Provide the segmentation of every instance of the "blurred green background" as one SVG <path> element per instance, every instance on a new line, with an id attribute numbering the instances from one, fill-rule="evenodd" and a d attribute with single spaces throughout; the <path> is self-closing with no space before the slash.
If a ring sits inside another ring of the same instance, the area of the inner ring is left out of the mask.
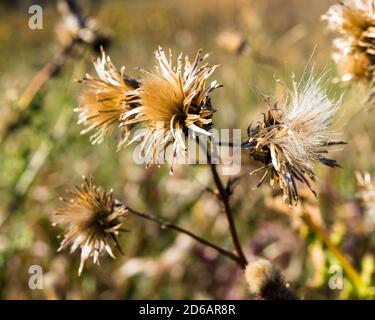
<path id="1" fill-rule="evenodd" d="M 146 222 L 128 218 L 125 226 L 131 231 L 121 236 L 120 241 L 126 254 L 116 258 L 102 257 L 100 268 L 88 261 L 82 276 L 78 278 L 79 253 L 57 252 L 60 229 L 51 226 L 49 213 L 60 206 L 59 195 L 66 195 L 66 190 L 82 182 L 79 176 L 93 174 L 98 184 L 114 189 L 116 195 L 137 209 L 155 213 L 229 248 L 231 244 L 226 221 L 216 197 L 206 190 L 208 186 L 213 187 L 208 167 L 202 166 L 176 166 L 174 176 L 168 174 L 168 166 L 145 168 L 132 162 L 132 147 L 116 152 L 116 139 L 108 139 L 100 146 L 91 146 L 87 135 L 81 136 L 75 109 L 80 85 L 73 81 L 80 78 L 87 72 L 94 74 L 91 59 L 97 55 L 87 47 L 79 58 L 68 60 L 61 72 L 40 91 L 26 110 L 19 109 L 18 99 L 38 71 L 53 58 L 59 47 L 54 27 L 59 18 L 54 1 L 0 1 L 0 85 L 1 114 L 0 129 L 0 299 L 249 299 L 248 290 L 237 265 L 185 237 Z M 214 117 L 216 128 L 242 128 L 244 135 L 246 127 L 260 118 L 264 109 L 262 94 L 279 94 L 275 78 L 290 83 L 291 74 L 301 75 L 310 58 L 317 74 L 326 69 L 333 79 L 337 76 L 335 67 L 330 58 L 332 36 L 325 31 L 325 23 L 319 18 L 334 1 L 316 0 L 125 0 L 99 1 L 79 1 L 85 13 L 96 18 L 103 28 L 110 31 L 112 42 L 107 51 L 118 68 L 125 64 L 128 75 L 138 77 L 137 67 L 151 68 L 155 62 L 154 53 L 158 45 L 193 56 L 199 48 L 212 53 L 208 62 L 220 65 L 212 78 L 225 86 L 213 92 L 213 104 L 218 110 Z M 326 299 L 368 298 L 372 295 L 358 293 L 345 275 L 344 290 L 331 290 L 328 286 L 330 266 L 338 263 L 317 237 L 294 214 L 281 214 L 271 196 L 272 190 L 266 182 L 259 190 L 252 190 L 259 178 L 245 175 L 233 195 L 232 203 L 244 250 L 250 259 L 261 256 L 271 260 L 280 268 L 296 294 L 303 298 Z M 344 133 L 342 138 L 348 142 L 343 151 L 334 154 L 344 169 L 317 168 L 320 178 L 317 185 L 320 213 L 333 240 L 349 258 L 368 286 L 374 285 L 374 225 L 364 225 L 364 218 L 353 199 L 356 189 L 354 171 L 375 171 L 375 114 L 362 103 L 367 91 L 366 85 L 358 84 L 349 87 L 333 81 L 328 87 L 331 98 L 345 93 L 336 128 Z M 28 9 L 31 4 L 40 4 L 43 8 L 43 30 L 28 29 Z M 28 285 L 30 265 L 41 265 L 44 273 L 44 290 L 31 290 Z M 243 173 L 257 167 L 243 154 Z"/>

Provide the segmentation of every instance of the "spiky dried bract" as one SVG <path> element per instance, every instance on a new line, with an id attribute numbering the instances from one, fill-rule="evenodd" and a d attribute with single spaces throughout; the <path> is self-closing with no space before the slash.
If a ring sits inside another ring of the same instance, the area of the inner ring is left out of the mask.
<path id="1" fill-rule="evenodd" d="M 335 49 L 333 58 L 338 65 L 341 75 L 343 81 L 349 81 L 355 79 L 360 79 L 373 80 L 374 75 L 375 57 L 375 0 L 343 0 L 338 4 L 331 6 L 326 14 L 322 18 L 328 21 L 328 28 L 340 34 L 333 42 Z"/>
<path id="2" fill-rule="evenodd" d="M 248 148 L 251 156 L 256 160 L 261 162 L 265 165 L 251 173 L 255 173 L 264 170 L 265 172 L 258 185 L 259 187 L 265 179 L 270 176 L 271 185 L 278 184 L 283 191 L 284 199 L 288 199 L 290 205 L 297 205 L 298 199 L 297 180 L 305 184 L 315 194 L 309 180 L 315 181 L 316 176 L 313 170 L 313 165 L 319 162 L 331 167 L 338 166 L 335 160 L 329 159 L 325 155 L 328 151 L 328 147 L 343 143 L 333 140 L 335 133 L 328 130 L 332 123 L 333 118 L 341 102 L 329 99 L 322 87 L 323 78 L 315 79 L 311 74 L 308 79 L 298 84 L 294 83 L 294 89 L 286 94 L 286 101 L 280 105 L 267 101 L 268 110 L 264 117 L 263 121 L 259 121 L 256 127 L 249 127 L 248 132 L 249 140 L 244 146 Z"/>
<path id="3" fill-rule="evenodd" d="M 90 86 L 82 92 L 80 96 L 80 107 L 74 110 L 79 113 L 78 125 L 82 123 L 88 127 L 81 131 L 81 135 L 96 129 L 96 133 L 90 137 L 92 144 L 101 143 L 106 134 L 110 135 L 115 127 L 122 127 L 122 139 L 125 140 L 128 136 L 128 126 L 124 125 L 121 120 L 121 116 L 135 106 L 138 98 L 138 83 L 134 80 L 127 78 L 124 74 L 124 66 L 119 72 L 108 57 L 102 49 L 102 56 L 93 61 L 94 66 L 98 76 L 98 80 L 87 74 L 80 82 Z"/>
<path id="4" fill-rule="evenodd" d="M 365 219 L 371 229 L 375 227 L 375 183 L 373 182 L 369 173 L 361 174 L 357 171 L 356 176 L 357 182 L 360 189 L 358 193 L 356 194 L 356 198 L 362 208 L 364 212 Z"/>
<path id="5" fill-rule="evenodd" d="M 140 106 L 124 114 L 122 118 L 125 124 L 129 125 L 137 123 L 142 123 L 145 129 L 133 138 L 133 141 L 142 139 L 142 150 L 145 154 L 148 164 L 157 164 L 157 158 L 160 152 L 164 152 L 168 146 L 172 146 L 173 160 L 186 150 L 185 139 L 190 129 L 193 135 L 198 134 L 211 135 L 208 131 L 212 122 L 212 115 L 214 111 L 211 105 L 209 96 L 210 92 L 219 86 L 215 80 L 207 85 L 207 80 L 218 66 L 211 66 L 207 64 L 201 65 L 199 64 L 206 59 L 208 55 L 202 56 L 199 50 L 192 64 L 187 56 L 183 62 L 181 53 L 177 60 L 177 65 L 173 66 L 171 52 L 168 60 L 163 50 L 160 46 L 156 53 L 157 66 L 153 72 L 142 70 L 144 76 L 141 81 L 140 92 Z"/>
<path id="6" fill-rule="evenodd" d="M 79 275 L 82 272 L 85 262 L 89 257 L 93 257 L 93 262 L 99 265 L 99 255 L 106 252 L 114 259 L 114 255 L 111 248 L 113 247 L 117 249 L 122 253 L 117 237 L 122 230 L 122 225 L 128 209 L 123 205 L 117 205 L 114 200 L 112 192 L 96 186 L 92 178 L 84 178 L 84 182 L 81 187 L 76 186 L 71 199 L 61 199 L 67 205 L 63 208 L 59 208 L 52 213 L 53 225 L 67 225 L 66 230 L 62 241 L 58 251 L 62 250 L 70 246 L 71 253 L 80 248 L 81 252 L 81 260 L 79 268 Z"/>
<path id="7" fill-rule="evenodd" d="M 295 300 L 296 298 L 290 291 L 283 277 L 277 269 L 273 266 L 271 262 L 265 259 L 260 259 L 248 264 L 245 269 L 245 279 L 249 287 L 250 292 L 258 298 L 268 300 Z"/>

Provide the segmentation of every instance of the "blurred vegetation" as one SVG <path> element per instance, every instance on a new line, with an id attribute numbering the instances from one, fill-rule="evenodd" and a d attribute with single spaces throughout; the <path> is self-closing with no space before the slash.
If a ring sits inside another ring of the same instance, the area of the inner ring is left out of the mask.
<path id="1" fill-rule="evenodd" d="M 74 81 L 93 69 L 90 59 L 96 54 L 88 49 L 77 59 L 70 59 L 59 74 L 48 82 L 26 110 L 19 109 L 17 101 L 36 73 L 53 58 L 58 46 L 54 27 L 59 15 L 52 1 L 31 1 L 43 5 L 44 28 L 39 30 L 28 29 L 28 1 L 1 1 L 0 6 L 0 41 L 2 48 L 0 59 L 1 108 L 0 141 L 0 299 L 7 299 L 79 299 L 245 299 L 249 298 L 241 272 L 234 263 L 185 237 L 133 218 L 128 218 L 126 228 L 132 231 L 120 237 L 126 255 L 113 260 L 108 257 L 102 259 L 100 268 L 88 262 L 82 277 L 77 276 L 79 255 L 66 252 L 57 253 L 59 229 L 51 227 L 48 214 L 60 205 L 58 196 L 66 194 L 66 190 L 81 182 L 79 176 L 93 174 L 98 184 L 113 188 L 117 196 L 138 209 L 148 211 L 179 224 L 228 248 L 231 244 L 226 221 L 216 197 L 205 188 L 211 186 L 209 169 L 204 166 L 176 166 L 174 176 L 168 174 L 168 166 L 146 168 L 132 163 L 132 147 L 116 152 L 116 142 L 110 139 L 98 146 L 90 146 L 89 136 L 81 136 L 73 109 L 77 106 L 79 85 Z M 88 1 L 81 1 L 82 6 L 106 28 L 111 30 L 112 43 L 108 52 L 117 67 L 125 65 L 130 76 L 137 76 L 136 66 L 151 68 L 154 63 L 153 53 L 158 45 L 191 55 L 199 48 L 212 53 L 208 61 L 221 65 L 213 77 L 225 86 L 213 94 L 213 103 L 218 110 L 214 119 L 217 128 L 245 128 L 260 117 L 264 109 L 262 94 L 279 94 L 275 78 L 289 82 L 292 74 L 301 75 L 311 56 L 316 73 L 325 70 L 335 79 L 337 70 L 329 58 L 331 51 L 331 36 L 324 31 L 325 23 L 319 18 L 334 1 L 266 0 L 191 0 L 185 1 L 163 0 L 113 0 L 96 2 L 88 11 Z M 324 299 L 373 298 L 371 290 L 359 293 L 345 275 L 344 290 L 330 290 L 328 285 L 330 266 L 339 263 L 316 235 L 294 213 L 284 215 L 268 184 L 253 192 L 258 178 L 246 175 L 237 188 L 231 200 L 244 249 L 248 257 L 263 256 L 278 265 L 298 296 L 305 298 Z M 375 114 L 362 104 L 367 86 L 359 84 L 348 87 L 334 81 L 328 90 L 333 98 L 345 93 L 338 127 L 343 128 L 343 139 L 349 143 L 336 157 L 343 168 L 334 170 L 318 167 L 320 178 L 317 184 L 320 213 L 330 235 L 359 272 L 368 287 L 374 284 L 375 225 L 363 227 L 363 218 L 353 199 L 356 189 L 354 171 L 375 172 Z M 30 265 L 42 265 L 44 276 L 44 290 L 30 290 L 28 286 Z M 243 173 L 257 166 L 244 156 Z M 237 42 L 242 42 L 242 48 L 238 50 Z"/>

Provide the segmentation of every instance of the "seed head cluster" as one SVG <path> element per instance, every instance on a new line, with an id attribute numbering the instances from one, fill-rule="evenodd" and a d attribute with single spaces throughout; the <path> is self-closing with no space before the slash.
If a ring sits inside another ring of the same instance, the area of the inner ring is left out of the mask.
<path id="1" fill-rule="evenodd" d="M 172 61 L 172 54 L 167 58 L 161 47 L 155 52 L 157 64 L 154 71 L 147 71 L 141 68 L 142 76 L 138 81 L 126 77 L 122 68 L 120 73 L 113 65 L 109 57 L 102 51 L 102 57 L 93 61 L 99 79 L 95 79 L 88 75 L 80 81 L 91 88 L 82 92 L 80 99 L 80 107 L 75 110 L 79 113 L 79 122 L 87 126 L 83 133 L 96 129 L 97 131 L 91 138 L 92 143 L 101 143 L 106 134 L 110 134 L 115 127 L 120 127 L 122 131 L 122 138 L 119 144 L 119 148 L 135 141 L 143 141 L 141 150 L 145 155 L 148 164 L 155 164 L 160 152 L 164 152 L 168 146 L 172 146 L 172 161 L 180 154 L 186 152 L 185 138 L 190 134 L 193 138 L 199 134 L 210 135 L 209 130 L 211 126 L 214 109 L 211 104 L 209 94 L 220 85 L 215 81 L 207 84 L 207 80 L 217 67 L 201 63 L 208 57 L 199 50 L 193 62 L 186 56 L 184 60 L 181 53 L 178 57 L 175 66 Z M 129 129 L 136 125 L 141 126 L 142 130 L 137 131 L 130 139 Z"/>
<path id="2" fill-rule="evenodd" d="M 141 77 L 135 80 L 125 75 L 123 66 L 119 72 L 104 51 L 100 57 L 93 61 L 98 78 L 86 75 L 80 82 L 86 85 L 80 96 L 80 105 L 76 110 L 79 114 L 78 122 L 86 126 L 82 133 L 95 131 L 91 137 L 92 144 L 100 143 L 117 128 L 121 134 L 118 149 L 137 141 L 141 142 L 141 151 L 147 160 L 146 164 L 157 164 L 160 153 L 165 153 L 169 146 L 172 150 L 172 166 L 177 157 L 187 152 L 186 138 L 200 135 L 211 136 L 212 118 L 215 110 L 211 103 L 210 93 L 220 86 L 216 81 L 208 82 L 208 78 L 213 74 L 217 66 L 204 63 L 207 58 L 200 49 L 192 62 L 180 54 L 174 63 L 171 51 L 168 57 L 160 46 L 155 53 L 156 65 L 153 71 L 140 69 Z M 311 185 L 316 179 L 314 168 L 315 163 L 321 163 L 331 167 L 338 167 L 336 161 L 327 157 L 328 149 L 332 146 L 343 143 L 336 140 L 336 133 L 329 130 L 341 101 L 329 99 L 323 87 L 324 76 L 316 79 L 311 75 L 298 84 L 293 81 L 293 90 L 286 90 L 286 98 L 281 102 L 266 101 L 267 111 L 255 127 L 249 126 L 247 139 L 241 146 L 247 149 L 251 157 L 262 163 L 261 167 L 251 173 L 265 171 L 258 186 L 268 177 L 272 186 L 278 185 L 289 205 L 296 205 L 299 199 L 298 182 L 304 184 L 316 195 Z M 126 207 L 114 200 L 112 192 L 96 187 L 92 178 L 84 180 L 82 187 L 76 187 L 71 200 L 63 200 L 67 206 L 53 212 L 54 223 L 68 226 L 59 250 L 70 247 L 72 252 L 80 248 L 81 252 L 81 263 L 79 269 L 81 274 L 85 261 L 92 256 L 94 263 L 98 263 L 100 254 L 105 251 L 112 257 L 112 246 L 121 251 L 117 238 L 127 212 Z M 262 263 L 246 272 L 252 276 L 268 268 Z M 257 291 L 267 291 L 261 282 Z M 271 270 L 270 277 L 275 279 L 275 272 Z"/>

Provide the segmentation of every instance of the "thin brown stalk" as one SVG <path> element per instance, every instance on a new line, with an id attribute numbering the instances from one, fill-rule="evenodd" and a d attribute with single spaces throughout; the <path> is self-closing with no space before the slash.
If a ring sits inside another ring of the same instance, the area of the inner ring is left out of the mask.
<path id="1" fill-rule="evenodd" d="M 215 250 L 221 254 L 228 257 L 233 260 L 241 266 L 242 262 L 238 256 L 227 250 L 221 247 L 206 240 L 195 234 L 190 231 L 183 228 L 175 225 L 167 221 L 158 218 L 153 215 L 137 211 L 128 207 L 127 206 L 128 211 L 136 216 L 153 222 L 157 224 L 162 228 L 170 229 L 185 234 L 201 243 L 202 244 Z"/>
<path id="2" fill-rule="evenodd" d="M 234 222 L 233 215 L 229 202 L 229 196 L 226 191 L 221 180 L 217 170 L 216 164 L 210 163 L 210 166 L 214 181 L 218 189 L 220 196 L 220 198 L 224 206 L 225 211 L 229 226 L 231 238 L 235 249 L 236 255 L 239 259 L 241 263 L 241 267 L 244 269 L 247 264 L 247 260 L 242 250 L 239 240 L 236 227 Z"/>
<path id="3" fill-rule="evenodd" d="M 45 84 L 61 70 L 65 63 L 68 57 L 70 57 L 75 50 L 79 39 L 74 39 L 68 47 L 62 48 L 60 52 L 56 56 L 53 61 L 46 64 L 35 76 L 31 81 L 20 98 L 18 104 L 21 110 L 26 109 L 34 98 L 37 93 L 43 88 Z"/>
<path id="4" fill-rule="evenodd" d="M 210 150 L 206 148 L 200 143 L 201 148 L 206 151 L 208 164 L 209 163 L 214 182 L 218 190 L 220 196 L 220 200 L 222 201 L 229 226 L 230 233 L 235 252 L 235 253 L 239 260 L 241 268 L 245 269 L 247 264 L 247 260 L 243 252 L 239 239 L 233 216 L 232 210 L 230 206 L 229 200 L 230 196 L 226 190 L 217 171 L 217 166 L 213 163 L 211 154 Z"/>

